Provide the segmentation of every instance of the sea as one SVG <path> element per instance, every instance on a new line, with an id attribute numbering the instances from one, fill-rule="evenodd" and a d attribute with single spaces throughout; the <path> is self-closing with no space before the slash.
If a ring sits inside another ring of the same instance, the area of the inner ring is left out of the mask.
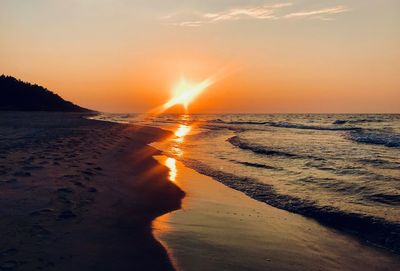
<path id="1" fill-rule="evenodd" d="M 321 223 L 358 236 L 362 239 L 398 252 L 400 251 L 400 114 L 219 114 L 215 115 L 207 114 L 178 115 L 168 114 L 150 117 L 142 114 L 100 114 L 94 118 L 101 120 L 157 127 L 171 131 L 173 134 L 169 140 L 152 144 L 167 156 L 181 161 L 187 166 L 218 181 L 255 199 L 279 208 L 315 219 Z"/>

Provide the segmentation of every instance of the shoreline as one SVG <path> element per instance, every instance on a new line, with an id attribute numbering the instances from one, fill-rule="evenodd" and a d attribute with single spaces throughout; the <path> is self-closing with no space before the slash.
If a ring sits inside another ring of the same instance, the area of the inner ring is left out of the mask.
<path id="1" fill-rule="evenodd" d="M 176 160 L 173 164 L 165 155 L 157 155 L 157 160 L 161 163 L 172 168 L 174 172 L 174 182 L 188 194 L 183 200 L 182 209 L 171 212 L 157 218 L 153 223 L 154 232 L 156 236 L 169 250 L 173 261 L 179 269 L 184 270 L 363 270 L 394 270 L 400 266 L 400 257 L 386 250 L 369 246 L 353 237 L 322 225 L 312 219 L 270 206 L 249 197 L 239 191 L 230 188 L 208 176 L 203 175 L 188 167 Z"/>
<path id="2" fill-rule="evenodd" d="M 261 184 L 254 180 L 214 170 L 207 166 L 198 162 L 194 163 L 189 159 L 184 159 L 180 161 L 186 166 L 196 171 L 200 174 L 208 176 L 230 188 L 243 193 L 251 198 L 279 209 L 288 211 L 294 214 L 298 214 L 316 221 L 326 227 L 340 231 L 343 234 L 355 238 L 368 247 L 385 250 L 390 254 L 400 255 L 400 249 L 399 244 L 400 232 L 399 225 L 388 221 L 354 213 L 344 213 L 332 207 L 323 207 L 317 206 L 312 202 L 310 202 L 286 195 L 282 195 L 275 192 L 271 185 L 267 193 L 265 190 L 268 184 Z M 241 184 L 244 182 L 253 184 L 253 189 L 241 189 L 249 186 Z M 168 132 L 171 131 L 158 127 L 148 126 Z M 258 193 L 257 190 L 264 191 L 264 193 Z M 154 142 L 155 145 L 162 142 Z M 174 158 L 179 160 L 179 156 Z M 257 186 L 261 186 L 259 190 Z"/>
<path id="3" fill-rule="evenodd" d="M 193 169 L 200 174 L 208 176 L 230 188 L 239 191 L 253 199 L 276 208 L 306 217 L 312 219 L 329 228 L 338 230 L 345 234 L 358 239 L 366 245 L 377 248 L 386 250 L 390 253 L 400 255 L 400 224 L 373 217 L 354 213 L 345 213 L 335 208 L 331 207 L 318 206 L 311 201 L 304 200 L 294 197 L 277 193 L 272 186 L 264 183 L 260 183 L 253 179 L 245 177 L 240 177 L 236 175 L 212 169 L 206 165 L 193 162 L 189 160 L 180 161 L 186 166 Z M 249 183 L 251 183 L 251 189 L 247 188 Z M 261 194 L 257 191 L 263 191 Z"/>
<path id="4" fill-rule="evenodd" d="M 241 190 L 241 181 L 254 182 L 256 188 L 259 184 L 257 182 L 247 178 L 238 178 L 237 176 L 219 172 L 214 170 L 207 170 L 205 165 L 197 166 L 193 165 L 188 159 L 180 161 L 187 167 L 192 169 L 199 173 L 212 178 L 215 181 L 221 183 L 230 189 L 240 192 L 257 201 L 279 209 L 287 211 L 293 214 L 297 214 L 315 221 L 328 229 L 338 230 L 340 234 L 353 238 L 359 241 L 364 245 L 373 249 L 382 250 L 391 255 L 395 255 L 398 257 L 400 248 L 397 241 L 400 237 L 399 232 L 398 225 L 387 222 L 377 221 L 372 217 L 367 217 L 355 214 L 344 214 L 332 208 L 321 208 L 317 209 L 312 203 L 308 203 L 306 207 L 297 206 L 295 202 L 300 200 L 288 196 L 277 194 L 271 186 L 271 191 L 268 195 L 262 194 L 254 194 L 254 191 Z M 146 126 L 164 131 L 170 134 L 170 131 L 159 127 Z M 161 143 L 155 140 L 154 144 Z M 386 230 L 382 233 L 382 229 Z M 180 157 L 173 157 L 179 159 Z"/>
<path id="5" fill-rule="evenodd" d="M 312 219 L 327 227 L 341 231 L 342 233 L 356 238 L 369 246 L 386 250 L 390 253 L 400 255 L 400 224 L 394 220 L 389 220 L 369 214 L 358 213 L 355 211 L 344 211 L 336 207 L 327 205 L 320 205 L 311 199 L 298 197 L 286 194 L 279 193 L 271 184 L 259 182 L 254 178 L 232 173 L 219 169 L 213 165 L 211 166 L 198 160 L 190 158 L 182 158 L 178 153 L 170 152 L 171 157 L 181 161 L 186 166 L 193 169 L 199 173 L 208 176 L 230 188 L 237 190 L 258 201 L 292 213 L 299 214 Z M 163 144 L 159 144 L 161 150 L 164 148 Z M 233 137 L 228 137 L 226 141 L 228 141 Z"/>

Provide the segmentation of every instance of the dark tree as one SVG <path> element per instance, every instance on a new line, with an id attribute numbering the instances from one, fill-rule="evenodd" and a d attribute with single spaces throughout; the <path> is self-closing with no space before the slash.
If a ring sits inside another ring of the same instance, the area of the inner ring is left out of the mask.
<path id="1" fill-rule="evenodd" d="M 60 96 L 41 86 L 34 84 L 27 83 L 10 76 L 0 75 L 0 111 L 51 111 L 74 112 L 90 112 L 91 110 L 81 107 L 63 99 Z"/>

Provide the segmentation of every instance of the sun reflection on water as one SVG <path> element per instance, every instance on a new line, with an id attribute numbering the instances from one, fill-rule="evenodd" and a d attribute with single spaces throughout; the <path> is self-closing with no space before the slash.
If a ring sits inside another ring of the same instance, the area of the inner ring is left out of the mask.
<path id="1" fill-rule="evenodd" d="M 181 124 L 175 132 L 175 137 L 176 135 L 175 141 L 179 142 L 183 142 L 185 136 L 190 132 L 191 128 L 191 127 L 187 125 Z"/>
<path id="2" fill-rule="evenodd" d="M 176 160 L 174 158 L 168 157 L 165 161 L 165 166 L 168 167 L 169 171 L 169 179 L 171 182 L 175 182 L 176 181 L 177 173 Z"/>
<path id="3" fill-rule="evenodd" d="M 190 120 L 190 115 L 180 115 L 180 119 L 183 123 L 178 126 L 174 131 L 174 137 L 167 140 L 168 143 L 169 140 L 169 144 L 167 143 L 168 149 L 165 153 L 170 153 L 173 157 L 169 157 L 164 161 L 164 165 L 169 168 L 169 180 L 172 182 L 176 182 L 177 173 L 176 160 L 174 157 L 182 157 L 183 155 L 182 144 L 184 141 L 185 136 L 189 134 L 192 128 L 190 124 L 189 126 L 188 124 Z"/>
<path id="4" fill-rule="evenodd" d="M 190 115 L 183 115 L 179 117 L 182 124 L 178 125 L 173 131 L 174 135 L 162 142 L 163 150 L 166 156 L 160 156 L 155 158 L 169 169 L 168 177 L 168 180 L 178 186 L 180 185 L 177 161 L 175 157 L 182 157 L 184 153 L 182 147 L 185 137 L 191 132 L 192 128 L 190 124 Z M 152 226 L 155 231 L 155 235 L 159 237 L 165 234 L 169 231 L 171 227 L 171 223 L 170 218 L 171 213 L 167 213 L 154 220 Z"/>

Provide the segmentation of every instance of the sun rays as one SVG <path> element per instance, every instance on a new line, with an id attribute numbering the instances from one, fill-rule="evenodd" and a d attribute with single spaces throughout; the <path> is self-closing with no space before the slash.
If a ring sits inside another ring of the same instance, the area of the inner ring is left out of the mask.
<path id="1" fill-rule="evenodd" d="M 190 82 L 183 76 L 180 81 L 174 89 L 172 98 L 162 106 L 166 110 L 176 105 L 182 105 L 185 109 L 187 111 L 189 104 L 199 95 L 214 82 L 211 78 L 206 79 L 201 82 L 196 84 Z"/>

